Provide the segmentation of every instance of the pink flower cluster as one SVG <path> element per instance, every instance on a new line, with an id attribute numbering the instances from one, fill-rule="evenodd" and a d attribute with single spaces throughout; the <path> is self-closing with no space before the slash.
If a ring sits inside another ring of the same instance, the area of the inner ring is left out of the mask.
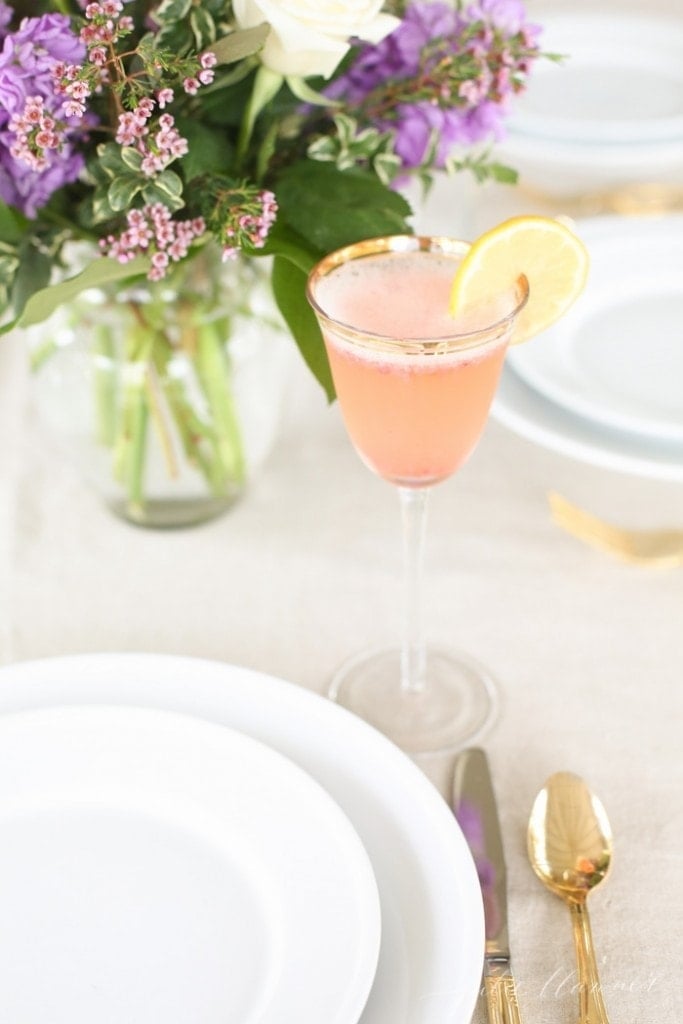
<path id="1" fill-rule="evenodd" d="M 88 47 L 88 60 L 98 68 L 105 69 L 109 58 L 109 52 L 113 44 L 133 30 L 134 24 L 131 17 L 122 14 L 123 8 L 123 0 L 104 0 L 90 3 L 85 6 L 85 16 L 91 23 L 81 28 L 80 39 Z M 196 66 L 195 73 L 187 75 L 183 81 L 183 89 L 189 95 L 196 95 L 201 86 L 210 84 L 214 79 L 214 68 L 217 63 L 217 57 L 211 52 L 207 52 L 199 56 Z M 166 104 L 172 101 L 173 93 L 171 89 L 163 89 Z"/>
<path id="2" fill-rule="evenodd" d="M 89 22 L 80 30 L 80 38 L 87 48 L 89 65 L 57 63 L 52 70 L 56 94 L 65 96 L 64 111 L 66 117 L 82 117 L 86 110 L 85 102 L 92 92 L 108 79 L 108 65 L 113 46 L 119 39 L 132 31 L 134 27 L 132 18 L 122 14 L 124 5 L 122 0 L 103 0 L 86 4 L 84 13 Z M 188 95 L 196 95 L 201 86 L 209 84 L 214 81 L 217 58 L 213 52 L 204 52 L 193 64 L 191 71 L 182 81 L 183 89 Z M 122 115 L 123 131 L 130 135 L 137 128 L 144 129 L 153 108 L 148 106 L 152 101 L 144 97 L 134 112 Z M 161 145 L 168 152 L 178 145 L 179 136 L 169 135 L 167 125 L 162 127 Z M 165 87 L 159 91 L 157 99 L 161 109 L 173 102 L 174 94 L 171 88 Z M 165 160 L 157 167 L 148 171 L 151 175 L 170 161 Z M 176 151 L 175 156 L 184 154 Z"/>
<path id="3" fill-rule="evenodd" d="M 223 260 L 234 259 L 245 244 L 258 248 L 263 247 L 271 227 L 275 221 L 278 207 L 274 193 L 268 190 L 261 190 L 254 198 L 233 207 L 228 213 L 221 232 L 223 242 L 222 255 Z"/>
<path id="4" fill-rule="evenodd" d="M 190 76 L 186 77 L 183 82 L 183 88 L 186 93 L 190 95 L 196 95 L 199 89 L 203 85 L 209 85 L 214 80 L 215 74 L 213 70 L 217 62 L 216 56 L 212 51 L 208 51 L 200 55 L 199 62 L 199 68 L 196 77 Z"/>
<path id="5" fill-rule="evenodd" d="M 125 264 L 138 255 L 150 255 L 152 266 L 147 276 L 150 281 L 162 280 L 172 262 L 177 262 L 186 256 L 193 241 L 203 235 L 206 229 L 205 220 L 200 217 L 183 221 L 173 221 L 169 209 L 161 203 L 146 204 L 142 210 L 131 210 L 127 215 L 127 228 L 118 238 L 112 235 L 100 240 L 100 247 L 104 254 Z"/>
<path id="6" fill-rule="evenodd" d="M 51 70 L 56 94 L 65 97 L 63 108 L 66 117 L 84 117 L 86 110 L 86 101 L 95 89 L 106 80 L 106 66 L 111 48 L 119 39 L 132 31 L 134 27 L 133 18 L 122 14 L 123 0 L 104 0 L 85 4 L 84 14 L 90 23 L 83 26 L 79 34 L 81 42 L 86 45 L 90 66 L 57 62 Z"/>
<path id="7" fill-rule="evenodd" d="M 10 148 L 11 156 L 29 167 L 32 171 L 43 172 L 49 167 L 50 163 L 46 153 L 50 150 L 60 150 L 65 140 L 63 123 L 57 121 L 46 112 L 43 96 L 28 96 L 22 111 L 13 115 L 9 122 L 9 129 L 16 136 Z"/>
<path id="8" fill-rule="evenodd" d="M 135 147 L 142 156 L 141 170 L 148 177 L 152 177 L 166 168 L 173 160 L 186 154 L 188 150 L 187 140 L 182 137 L 175 126 L 174 118 L 169 114 L 161 114 L 158 123 L 158 130 L 152 134 L 150 130 L 149 121 L 154 111 L 155 103 L 148 96 L 140 100 L 134 111 L 124 113 L 119 116 L 117 132 L 115 137 L 118 144 L 128 147 Z"/>
<path id="9" fill-rule="evenodd" d="M 104 47 L 109 46 L 123 35 L 132 31 L 134 27 L 133 18 L 122 14 L 124 4 L 119 0 L 102 0 L 102 2 L 94 2 L 86 4 L 84 12 L 86 19 L 92 23 L 81 28 L 80 37 L 89 49 L 96 47 L 105 52 Z M 99 64 L 100 60 L 91 57 L 93 62 Z"/>
<path id="10" fill-rule="evenodd" d="M 91 88 L 87 81 L 81 77 L 81 70 L 78 65 L 68 65 L 61 62 L 56 62 L 50 70 L 54 81 L 54 90 L 56 95 L 65 97 L 62 109 L 67 118 L 82 118 L 86 111 L 85 101 L 91 94 Z"/>

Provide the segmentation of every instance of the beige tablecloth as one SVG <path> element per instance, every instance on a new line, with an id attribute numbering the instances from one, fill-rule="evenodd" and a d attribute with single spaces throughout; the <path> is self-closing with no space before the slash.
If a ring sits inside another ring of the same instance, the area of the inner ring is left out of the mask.
<path id="1" fill-rule="evenodd" d="M 551 523 L 545 493 L 553 486 L 571 497 L 591 496 L 616 516 L 661 515 L 667 501 L 683 526 L 680 489 L 584 467 L 520 440 L 492 421 L 471 463 L 433 494 L 427 555 L 429 636 L 460 645 L 486 662 L 500 681 L 501 717 L 485 739 L 498 789 L 509 865 L 511 927 L 521 1001 L 527 1020 L 550 1024 L 575 1020 L 575 984 L 568 915 L 534 880 L 525 858 L 525 824 L 534 795 L 548 774 L 564 767 L 582 773 L 602 797 L 612 819 L 617 849 L 612 878 L 591 900 L 606 999 L 614 1021 L 675 1021 L 683 1006 L 677 968 L 683 944 L 681 874 L 683 867 L 682 756 L 683 572 L 627 567 L 582 545 Z M 9 338 L 0 348 L 0 662 L 87 651 L 142 650 L 208 657 L 257 668 L 322 692 L 332 671 L 350 652 L 395 638 L 399 620 L 399 530 L 395 494 L 365 470 L 348 445 L 336 407 L 328 408 L 303 371 L 294 363 L 288 412 L 276 450 L 244 500 L 220 520 L 185 532 L 148 532 L 114 519 L 37 428 L 25 403 L 26 381 L 21 343 Z M 428 768 L 437 783 L 446 778 L 443 764 Z"/>
<path id="2" fill-rule="evenodd" d="M 584 546 L 552 525 L 545 496 L 551 488 L 625 523 L 670 520 L 683 528 L 683 488 L 600 470 L 535 447 L 491 421 L 478 450 L 458 477 L 440 486 L 433 495 L 427 551 L 428 633 L 434 639 L 455 643 L 487 663 L 499 681 L 502 712 L 485 739 L 499 795 L 509 870 L 511 930 L 520 1001 L 527 1024 L 557 1024 L 577 1020 L 574 965 L 568 913 L 539 887 L 525 859 L 525 828 L 532 800 L 547 775 L 562 768 L 581 773 L 604 800 L 614 829 L 616 852 L 612 877 L 590 900 L 604 991 L 613 1022 L 660 1024 L 683 1016 L 680 959 L 683 942 L 683 762 L 681 747 L 683 656 L 683 571 L 628 567 Z M 321 692 L 338 663 L 357 649 L 394 640 L 400 612 L 398 511 L 391 488 L 369 475 L 349 447 L 336 407 L 328 407 L 294 354 L 281 434 L 270 460 L 243 500 L 221 519 L 187 531 L 155 532 L 134 528 L 112 517 L 39 429 L 30 408 L 22 339 L 10 337 L 0 343 L 0 663 L 85 651 L 147 651 L 200 656 L 253 667 Z M 425 766 L 438 785 L 447 779 L 447 764 Z M 485 210 L 494 211 L 497 193 L 487 192 Z"/>

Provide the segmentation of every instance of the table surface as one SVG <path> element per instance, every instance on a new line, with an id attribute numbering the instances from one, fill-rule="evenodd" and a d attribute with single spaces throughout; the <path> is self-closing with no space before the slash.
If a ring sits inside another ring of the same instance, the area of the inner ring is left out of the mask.
<path id="1" fill-rule="evenodd" d="M 591 468 L 522 440 L 492 420 L 470 462 L 432 495 L 426 561 L 429 638 L 455 643 L 489 665 L 500 685 L 501 715 L 483 740 L 495 775 L 508 863 L 511 936 L 522 1015 L 537 1024 L 576 1020 L 576 981 L 568 913 L 536 881 L 526 861 L 524 832 L 533 798 L 549 773 L 565 768 L 583 775 L 607 805 L 617 849 L 611 877 L 590 904 L 606 1002 L 613 1021 L 658 1022 L 678 1019 L 683 1008 L 679 971 L 683 936 L 683 762 L 681 747 L 683 648 L 683 571 L 626 566 L 578 542 L 552 524 L 546 498 L 552 488 L 624 523 L 669 520 L 683 526 L 683 488 Z M 241 501 L 221 519 L 186 531 L 156 532 L 133 527 L 111 516 L 42 432 L 33 414 L 22 338 L 9 336 L 0 346 L 0 663 L 90 651 L 142 651 L 199 656 L 254 667 L 322 693 L 336 665 L 357 650 L 396 639 L 400 615 L 398 507 L 394 490 L 368 473 L 350 448 L 336 406 L 328 406 L 293 352 L 281 428 L 272 456 Z M 501 203 L 527 209 L 522 195 L 501 199 L 497 187 L 473 193 L 458 183 L 442 230 L 461 231 L 456 210 L 496 217 Z M 446 784 L 448 759 L 423 765 L 436 784 Z"/>

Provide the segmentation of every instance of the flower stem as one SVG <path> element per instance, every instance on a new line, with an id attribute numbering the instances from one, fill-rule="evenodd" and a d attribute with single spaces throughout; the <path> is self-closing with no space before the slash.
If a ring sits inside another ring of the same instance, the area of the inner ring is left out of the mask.
<path id="1" fill-rule="evenodd" d="M 208 482 L 212 481 L 211 461 L 204 450 L 210 438 L 210 430 L 196 413 L 187 397 L 185 389 L 181 380 L 175 379 L 168 374 L 168 366 L 173 352 L 169 345 L 156 345 L 154 351 L 154 361 L 157 374 L 164 382 L 164 394 L 182 445 L 185 456 L 190 464 L 195 465 Z"/>
<path id="2" fill-rule="evenodd" d="M 132 518 L 138 519 L 143 516 L 145 507 L 144 476 L 149 408 L 146 390 L 147 366 L 152 340 L 143 318 L 138 317 L 127 334 L 124 354 L 122 403 L 119 431 L 113 447 L 113 464 L 115 477 L 121 481 L 125 489 L 129 512 Z"/>
<path id="3" fill-rule="evenodd" d="M 147 366 L 146 383 L 150 410 L 163 455 L 169 477 L 173 479 L 179 477 L 179 466 L 172 441 L 171 434 L 163 405 L 163 390 L 153 361 L 151 359 Z M 166 339 L 162 338 L 160 343 L 165 344 Z M 155 344 L 155 348 L 159 346 Z"/>
<path id="4" fill-rule="evenodd" d="M 198 376 L 207 400 L 215 433 L 214 441 L 217 463 L 222 478 L 237 483 L 243 482 L 246 471 L 239 424 L 232 391 L 229 361 L 224 350 L 224 340 L 219 335 L 214 324 L 209 322 L 200 327 L 197 334 L 196 364 Z"/>
<path id="5" fill-rule="evenodd" d="M 125 367 L 128 371 L 135 369 L 134 378 L 128 380 L 124 389 L 121 416 L 121 427 L 113 451 L 115 475 L 124 486 L 128 510 L 132 518 L 137 519 L 143 517 L 145 504 L 144 481 L 147 429 L 149 414 L 148 404 L 145 389 L 145 370 L 143 362 L 139 362 L 135 367 Z"/>
<path id="6" fill-rule="evenodd" d="M 111 448 L 115 441 L 117 413 L 116 407 L 117 399 L 117 382 L 114 375 L 114 369 L 117 364 L 115 346 L 111 328 L 103 324 L 99 324 L 94 327 L 94 365 L 93 369 L 94 377 L 96 424 L 96 439 L 99 444 Z"/>
<path id="7" fill-rule="evenodd" d="M 240 126 L 236 155 L 238 168 L 243 165 L 256 121 L 260 113 L 275 96 L 283 84 L 283 76 L 261 65 L 256 72 L 250 98 Z"/>

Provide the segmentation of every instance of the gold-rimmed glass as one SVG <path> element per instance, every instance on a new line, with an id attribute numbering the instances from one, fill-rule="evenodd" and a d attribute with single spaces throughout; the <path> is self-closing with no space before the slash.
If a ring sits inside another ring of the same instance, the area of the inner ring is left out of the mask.
<path id="1" fill-rule="evenodd" d="M 309 274 L 308 297 L 323 332 L 341 412 L 351 441 L 365 465 L 399 489 L 403 525 L 404 605 L 402 643 L 397 647 L 356 655 L 333 678 L 329 695 L 380 729 L 408 752 L 425 753 L 453 749 L 481 734 L 496 709 L 495 687 L 489 673 L 473 659 L 444 647 L 430 648 L 425 643 L 422 622 L 422 570 L 427 501 L 432 486 L 450 477 L 471 454 L 485 425 L 515 321 L 528 296 L 528 284 L 522 276 L 507 293 L 494 296 L 486 309 L 480 308 L 457 320 L 450 318 L 448 303 L 451 281 L 468 248 L 468 243 L 448 238 L 399 235 L 366 240 L 329 254 Z"/>

